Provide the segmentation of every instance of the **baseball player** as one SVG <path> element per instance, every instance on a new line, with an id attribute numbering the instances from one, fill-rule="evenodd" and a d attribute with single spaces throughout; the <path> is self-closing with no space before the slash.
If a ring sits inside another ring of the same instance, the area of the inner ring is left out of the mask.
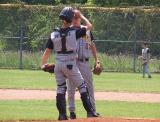
<path id="1" fill-rule="evenodd" d="M 148 74 L 148 78 L 152 78 L 150 73 L 148 65 L 149 65 L 150 58 L 150 54 L 151 52 L 149 48 L 148 47 L 147 41 L 146 43 L 145 41 L 142 45 L 142 49 L 143 47 L 142 52 L 142 56 L 140 57 L 142 61 L 143 71 L 143 78 L 145 78 L 145 77 L 146 72 Z"/>
<path id="2" fill-rule="evenodd" d="M 49 56 L 53 49 L 54 47 L 56 54 L 56 60 L 55 67 L 54 71 L 57 84 L 57 88 L 56 105 L 59 112 L 59 115 L 58 120 L 67 120 L 66 107 L 66 101 L 65 96 L 67 87 L 66 86 L 66 79 L 73 82 L 73 83 L 78 89 L 80 93 L 82 102 L 84 107 L 88 114 L 89 112 L 92 118 L 93 117 L 97 117 L 99 116 L 95 113 L 88 96 L 86 86 L 79 70 L 76 63 L 77 54 L 76 49 L 77 51 L 77 39 L 82 37 L 86 35 L 86 31 L 91 29 L 92 27 L 91 23 L 82 15 L 81 14 L 81 18 L 85 21 L 86 26 L 82 28 L 76 29 L 76 30 L 70 27 L 71 25 L 72 20 L 75 14 L 72 8 L 70 7 L 66 7 L 61 11 L 59 16 L 62 21 L 62 27 L 59 29 L 55 29 L 51 34 L 46 46 L 46 49 L 42 57 L 41 68 L 45 70 L 46 65 L 45 65 Z"/>
<path id="3" fill-rule="evenodd" d="M 96 49 L 95 45 L 93 41 L 93 36 L 91 32 L 92 31 L 87 31 L 86 36 L 88 37 L 84 38 L 80 38 L 76 41 L 78 41 L 77 50 L 78 54 L 77 63 L 78 67 L 87 86 L 87 87 L 91 102 L 95 112 L 96 112 L 95 102 L 94 91 L 93 83 L 92 72 L 90 68 L 89 61 L 91 54 L 91 50 L 94 57 L 96 64 L 97 67 L 100 67 L 100 63 L 98 58 L 97 56 Z M 76 119 L 75 108 L 75 98 L 76 86 L 72 83 L 74 82 L 67 82 L 68 84 L 68 100 L 70 115 L 70 119 Z M 79 16 L 75 16 L 73 19 L 72 23 L 72 27 L 77 28 L 83 28 L 83 26 L 81 24 L 81 17 Z M 87 117 L 90 117 L 90 113 L 87 113 Z M 89 44 L 86 40 L 87 38 L 90 42 Z"/>

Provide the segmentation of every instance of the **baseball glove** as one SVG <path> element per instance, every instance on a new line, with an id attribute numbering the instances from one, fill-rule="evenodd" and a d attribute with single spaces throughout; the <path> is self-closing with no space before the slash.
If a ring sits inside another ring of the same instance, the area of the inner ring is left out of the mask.
<path id="1" fill-rule="evenodd" d="M 96 75 L 100 75 L 103 70 L 103 68 L 100 62 L 99 63 L 98 65 L 100 65 L 98 68 L 95 64 L 93 69 L 92 72 Z"/>
<path id="2" fill-rule="evenodd" d="M 54 73 L 55 64 L 46 64 L 42 66 L 42 70 L 46 72 L 53 73 Z"/>

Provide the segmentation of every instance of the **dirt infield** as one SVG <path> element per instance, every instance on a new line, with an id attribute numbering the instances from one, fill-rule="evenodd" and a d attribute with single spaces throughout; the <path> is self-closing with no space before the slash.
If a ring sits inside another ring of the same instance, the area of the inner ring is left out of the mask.
<path id="1" fill-rule="evenodd" d="M 23 120 L 11 121 L 13 120 L 9 121 L 0 121 L 1 122 L 160 122 L 160 118 L 159 120 L 157 119 L 130 119 L 116 118 L 90 118 L 88 119 L 79 119 L 75 120 L 61 121 L 47 120 Z"/>
<path id="2" fill-rule="evenodd" d="M 100 100 L 117 101 L 123 101 L 140 102 L 156 103 L 160 103 L 160 94 L 148 93 L 133 93 L 115 92 L 95 92 L 95 96 L 96 100 Z M 45 90 L 25 90 L 7 89 L 0 89 L 0 100 L 29 100 L 33 99 L 38 100 L 55 99 L 56 97 L 56 93 L 55 91 Z M 76 99 L 80 99 L 79 93 L 77 91 L 76 95 Z"/>

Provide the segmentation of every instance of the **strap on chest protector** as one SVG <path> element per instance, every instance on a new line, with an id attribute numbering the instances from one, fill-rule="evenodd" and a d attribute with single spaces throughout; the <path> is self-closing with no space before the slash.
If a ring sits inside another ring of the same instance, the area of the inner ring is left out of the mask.
<path id="1" fill-rule="evenodd" d="M 62 46 L 61 51 L 57 52 L 59 54 L 69 54 L 74 52 L 72 51 L 67 51 L 66 44 L 66 38 L 68 34 L 68 32 L 72 29 L 69 28 L 64 32 L 63 33 L 61 29 L 58 30 L 60 34 L 61 38 L 61 44 Z"/>

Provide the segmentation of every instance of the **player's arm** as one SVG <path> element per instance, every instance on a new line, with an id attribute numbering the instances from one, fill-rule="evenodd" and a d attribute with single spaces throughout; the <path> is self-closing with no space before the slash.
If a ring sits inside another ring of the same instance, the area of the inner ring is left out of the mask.
<path id="1" fill-rule="evenodd" d="M 93 41 L 91 44 L 91 48 L 93 56 L 95 60 L 96 64 L 100 62 L 98 57 L 97 54 L 97 50 L 95 45 Z"/>
<path id="2" fill-rule="evenodd" d="M 148 63 L 151 57 L 151 52 L 149 48 L 147 51 L 148 56 L 147 54 L 147 57 Z"/>
<path id="3" fill-rule="evenodd" d="M 82 37 L 86 36 L 86 31 L 87 31 L 85 27 L 80 28 L 76 29 L 76 39 L 78 39 Z"/>
<path id="4" fill-rule="evenodd" d="M 47 63 L 47 61 L 49 57 L 52 52 L 53 48 L 53 43 L 49 37 L 47 44 L 46 43 L 46 48 L 41 60 L 41 66 L 42 66 Z"/>
<path id="5" fill-rule="evenodd" d="M 45 65 L 46 64 L 49 57 L 52 51 L 51 49 L 47 48 L 46 49 L 42 57 L 41 62 L 41 66 Z"/>
<path id="6" fill-rule="evenodd" d="M 92 25 L 90 21 L 82 14 L 80 14 L 81 19 L 85 22 L 85 26 L 83 26 L 87 29 L 85 30 L 91 30 L 92 29 Z"/>
<path id="7" fill-rule="evenodd" d="M 97 54 L 97 51 L 95 43 L 93 42 L 94 38 L 92 32 L 90 31 L 91 45 L 90 45 L 93 56 L 95 60 L 96 67 L 100 67 L 100 61 Z"/>
<path id="8" fill-rule="evenodd" d="M 143 60 L 144 59 L 143 54 L 143 50 L 142 48 L 142 53 L 141 54 L 138 58 L 138 59 Z"/>
<path id="9" fill-rule="evenodd" d="M 75 17 L 79 17 L 78 18 L 80 17 L 84 22 L 85 26 L 83 26 L 87 29 L 85 30 L 91 30 L 92 29 L 92 25 L 90 21 L 78 10 L 74 10 Z"/>

